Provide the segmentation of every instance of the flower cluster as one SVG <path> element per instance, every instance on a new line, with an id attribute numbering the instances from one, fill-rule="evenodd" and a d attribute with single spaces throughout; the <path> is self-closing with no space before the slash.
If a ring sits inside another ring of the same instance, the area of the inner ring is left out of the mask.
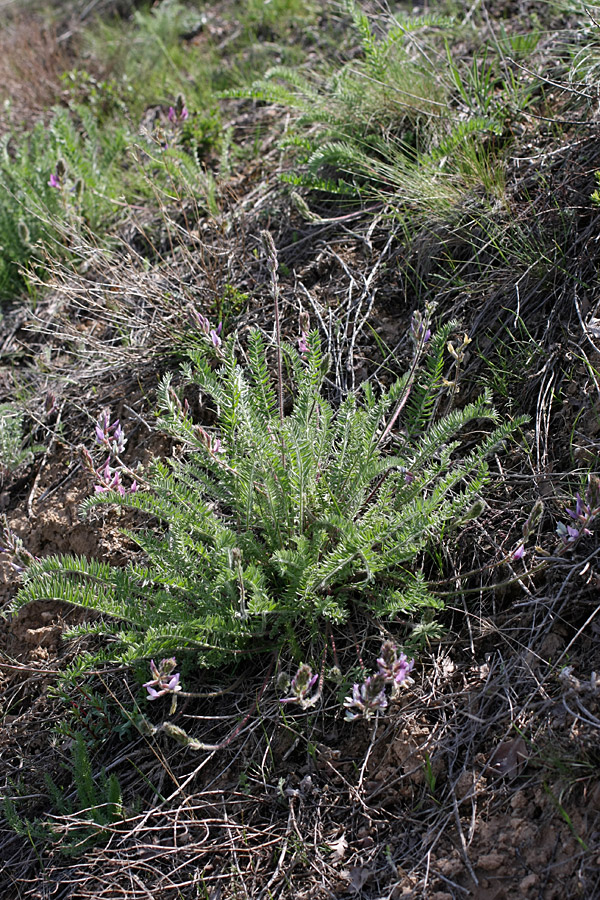
<path id="1" fill-rule="evenodd" d="M 387 640 L 382 645 L 379 658 L 377 660 L 379 674 L 383 676 L 387 684 L 393 683 L 397 685 L 404 683 L 407 679 L 414 666 L 414 659 L 409 661 L 402 651 L 399 655 L 397 647 L 393 641 Z"/>
<path id="2" fill-rule="evenodd" d="M 590 474 L 583 499 L 578 491 L 576 495 L 576 501 L 575 508 L 565 510 L 572 519 L 573 524 L 558 523 L 556 530 L 564 546 L 573 546 L 584 536 L 588 536 L 592 534 L 590 527 L 593 521 L 600 513 L 600 480 L 597 476 Z"/>
<path id="3" fill-rule="evenodd" d="M 352 721 L 357 718 L 363 718 L 368 719 L 385 709 L 389 703 L 386 693 L 386 687 L 391 685 L 393 694 L 403 684 L 407 684 L 413 682 L 409 675 L 414 666 L 414 660 L 409 661 L 404 653 L 399 653 L 396 645 L 392 640 L 387 640 L 382 644 L 380 656 L 377 660 L 378 672 L 366 678 L 362 684 L 354 683 L 352 695 L 347 697 L 343 703 L 346 710 L 346 721 Z"/>
<path id="4" fill-rule="evenodd" d="M 411 319 L 410 332 L 413 341 L 418 347 L 428 343 L 431 337 L 431 331 L 427 326 L 427 318 L 422 315 L 418 310 L 415 310 Z"/>
<path id="5" fill-rule="evenodd" d="M 81 459 L 86 469 L 94 476 L 95 484 L 94 489 L 96 493 L 103 493 L 114 491 L 123 496 L 127 493 L 136 493 L 138 489 L 137 480 L 133 480 L 129 488 L 125 487 L 122 481 L 124 467 L 118 456 L 124 450 L 127 442 L 121 425 L 117 418 L 111 425 L 109 411 L 104 411 L 96 422 L 94 432 L 96 442 L 109 451 L 109 455 L 101 466 L 97 468 L 91 455 L 85 447 L 80 446 Z M 110 465 L 114 461 L 117 465 Z M 132 476 L 131 472 L 127 470 L 128 474 Z"/>
<path id="6" fill-rule="evenodd" d="M 318 674 L 313 674 L 311 666 L 307 664 L 301 664 L 298 669 L 296 674 L 289 686 L 289 695 L 281 700 L 282 703 L 297 703 L 304 709 L 314 705 L 319 695 L 318 691 L 315 695 L 309 696 L 311 690 L 318 680 Z"/>
<path id="7" fill-rule="evenodd" d="M 168 112 L 168 119 L 170 123 L 174 125 L 186 121 L 189 116 L 189 112 L 185 104 L 184 98 L 182 94 L 179 94 L 176 99 L 175 106 L 170 106 Z"/>
<path id="8" fill-rule="evenodd" d="M 516 561 L 523 559 L 525 552 L 525 546 L 528 539 L 542 516 L 544 509 L 544 503 L 538 498 L 528 518 L 524 524 L 522 529 L 523 539 L 512 553 L 511 558 Z"/>
<path id="9" fill-rule="evenodd" d="M 39 558 L 32 555 L 26 548 L 23 541 L 8 525 L 4 518 L 4 527 L 2 530 L 2 540 L 5 545 L 0 547 L 0 553 L 4 553 L 8 554 L 12 557 L 11 564 L 14 570 L 18 573 L 22 572 L 33 562 Z"/>
<path id="10" fill-rule="evenodd" d="M 193 313 L 193 319 L 194 323 L 204 335 L 206 335 L 215 349 L 220 349 L 222 342 L 221 338 L 222 326 L 222 322 L 220 322 L 216 329 L 212 328 L 208 319 L 203 315 L 194 310 Z"/>
<path id="11" fill-rule="evenodd" d="M 368 719 L 388 706 L 388 701 L 385 690 L 386 684 L 386 679 L 380 672 L 366 678 L 362 684 L 354 683 L 352 694 L 343 701 L 346 709 L 346 720 L 351 721 L 357 718 L 363 718 Z"/>
<path id="12" fill-rule="evenodd" d="M 180 677 L 180 673 L 174 673 L 177 664 L 175 657 L 162 659 L 158 668 L 153 659 L 150 663 L 150 668 L 152 679 L 143 685 L 148 691 L 148 699 L 153 700 L 158 698 L 167 694 L 174 694 L 182 690 L 179 683 Z"/>
<path id="13" fill-rule="evenodd" d="M 300 354 L 304 355 L 309 351 L 308 340 L 308 336 L 310 328 L 310 319 L 308 314 L 306 311 L 302 311 L 299 318 L 300 336 L 298 339 L 298 349 Z"/>
<path id="14" fill-rule="evenodd" d="M 66 167 L 63 160 L 59 159 L 56 164 L 55 171 L 50 174 L 49 181 L 47 182 L 49 186 L 60 190 L 63 185 L 63 181 L 66 171 Z"/>
<path id="15" fill-rule="evenodd" d="M 56 189 L 64 193 L 65 199 L 67 193 L 75 196 L 77 202 L 81 201 L 85 187 L 85 182 L 80 176 L 73 183 L 67 179 L 67 173 L 66 166 L 63 160 L 59 159 L 56 164 L 54 172 L 50 173 L 49 179 L 47 183 L 50 187 Z M 26 244 L 29 240 L 27 226 L 23 223 L 21 238 Z M 67 183 L 71 184 L 68 192 L 63 192 L 64 187 Z"/>
<path id="16" fill-rule="evenodd" d="M 138 489 L 137 481 L 133 481 L 130 487 L 126 490 L 121 480 L 121 468 L 112 468 L 110 465 L 110 458 L 108 458 L 104 466 L 95 471 L 97 482 L 94 488 L 96 493 L 104 493 L 110 491 L 117 491 L 122 497 L 127 493 L 136 493 Z"/>
<path id="17" fill-rule="evenodd" d="M 101 415 L 98 420 L 95 427 L 95 433 L 96 441 L 107 448 L 113 454 L 121 454 L 125 448 L 127 442 L 118 418 L 111 425 L 109 413 L 106 409 Z"/>
<path id="18" fill-rule="evenodd" d="M 194 433 L 201 442 L 204 445 L 211 456 L 215 456 L 221 452 L 222 447 L 220 438 L 210 435 L 205 429 L 198 425 L 194 427 Z"/>

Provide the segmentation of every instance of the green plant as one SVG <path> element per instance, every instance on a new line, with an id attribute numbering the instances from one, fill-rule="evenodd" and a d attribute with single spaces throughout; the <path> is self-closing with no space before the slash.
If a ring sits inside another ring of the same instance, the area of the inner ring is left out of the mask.
<path id="1" fill-rule="evenodd" d="M 66 686 L 59 682 L 49 693 L 57 695 L 66 709 L 56 728 L 56 733 L 75 741 L 79 734 L 83 736 L 90 749 L 96 748 L 115 735 L 123 738 L 132 728 L 135 717 L 125 711 L 121 705 L 111 701 L 106 691 L 102 692 L 94 687 L 91 683 L 79 678 L 72 685 Z"/>
<path id="2" fill-rule="evenodd" d="M 80 106 L 75 114 L 66 109 L 55 109 L 48 125 L 39 124 L 28 134 L 4 139 L 0 148 L 0 182 L 3 198 L 0 208 L 0 299 L 12 299 L 25 285 L 23 270 L 29 265 L 44 270 L 46 250 L 59 257 L 69 256 L 73 233 L 85 228 L 101 236 L 121 213 L 120 194 L 132 196 L 143 190 L 145 182 L 134 169 L 129 170 L 125 164 L 131 138 L 127 127 L 123 122 L 101 127 L 90 110 Z"/>
<path id="3" fill-rule="evenodd" d="M 382 199 L 391 194 L 419 208 L 436 209 L 454 204 L 466 193 L 482 186 L 493 196 L 502 196 L 504 184 L 498 156 L 509 138 L 510 124 L 531 101 L 531 80 L 508 63 L 501 44 L 494 40 L 482 49 L 458 55 L 455 46 L 469 44 L 467 35 L 447 15 L 387 15 L 384 24 L 374 22 L 354 0 L 345 0 L 344 7 L 359 42 L 362 57 L 329 69 L 314 70 L 305 75 L 290 67 L 275 67 L 249 89 L 229 92 L 283 105 L 299 113 L 293 128 L 283 144 L 295 158 L 295 169 L 284 176 L 289 182 L 335 193 Z M 537 41 L 522 41 L 520 46 L 535 48 Z"/>
<path id="4" fill-rule="evenodd" d="M 117 777 L 113 774 L 107 776 L 103 770 L 95 780 L 92 771 L 91 762 L 84 735 L 77 733 L 73 743 L 71 764 L 68 768 L 70 781 L 74 786 L 74 792 L 68 795 L 49 774 L 45 775 L 46 786 L 53 810 L 52 819 L 44 817 L 29 819 L 18 813 L 17 806 L 20 793 L 14 792 L 12 797 L 6 794 L 3 800 L 4 814 L 7 822 L 18 835 L 26 837 L 34 844 L 58 843 L 61 851 L 67 855 L 78 855 L 107 835 L 109 827 L 120 821 L 123 817 L 121 790 Z M 69 822 L 62 825 L 60 817 L 69 817 Z M 78 798 L 75 805 L 73 794 Z"/>
<path id="5" fill-rule="evenodd" d="M 96 116 L 98 109 L 72 105 L 70 109 L 55 109 L 48 126 L 40 125 L 17 139 L 5 140 L 0 150 L 0 187 L 3 191 L 3 201 L 0 207 L 0 300 L 13 298 L 26 284 L 26 269 L 33 267 L 40 276 L 57 260 L 77 261 L 85 238 L 94 245 L 107 240 L 112 228 L 123 218 L 129 204 L 154 199 L 163 210 L 183 197 L 192 198 L 213 214 L 217 212 L 215 179 L 205 168 L 202 157 L 219 139 L 219 126 L 216 117 L 191 115 L 182 123 L 170 124 L 146 139 L 132 135 L 126 119 L 121 116 L 106 122 Z"/>
<path id="6" fill-rule="evenodd" d="M 134 88 L 125 75 L 118 80 L 112 78 L 98 79 L 85 70 L 74 68 L 65 73 L 62 77 L 63 84 L 69 95 L 69 106 L 76 112 L 83 104 L 87 107 L 99 124 L 110 123 L 111 119 L 120 118 L 128 114 L 128 104 L 133 102 L 135 95 Z"/>
<path id="7" fill-rule="evenodd" d="M 31 600 L 56 599 L 97 610 L 103 617 L 82 629 L 111 638 L 104 654 L 124 664 L 184 648 L 197 650 L 201 665 L 214 665 L 238 654 L 290 644 L 294 650 L 322 633 L 326 623 L 342 623 L 359 609 L 378 617 L 412 613 L 439 604 L 414 565 L 419 552 L 467 515 L 487 478 L 486 456 L 514 431 L 515 423 L 497 424 L 477 445 L 460 440 L 460 431 L 471 423 L 498 420 L 487 394 L 463 408 L 434 419 L 434 404 L 417 403 L 416 425 L 396 435 L 394 451 L 389 453 L 392 427 L 405 407 L 427 334 L 421 324 L 413 369 L 377 397 L 368 382 L 335 410 L 323 392 L 329 361 L 321 353 L 317 333 L 309 334 L 304 354 L 287 345 L 281 348 L 290 378 L 286 398 L 281 381 L 274 385 L 269 374 L 268 352 L 260 332 L 250 334 L 245 369 L 237 362 L 236 336 L 192 350 L 183 374 L 213 406 L 220 426 L 215 434 L 194 423 L 167 376 L 159 386 L 160 426 L 181 444 L 182 453 L 167 462 L 156 461 L 137 491 L 102 487 L 84 503 L 83 514 L 103 504 L 117 504 L 147 515 L 160 526 L 131 533 L 146 559 L 123 568 L 75 557 L 52 557 L 31 562 L 14 606 L 15 610 Z M 418 391 L 439 390 L 436 363 L 419 372 Z M 442 327 L 429 343 L 429 354 L 443 357 L 451 326 Z"/>
<path id="8" fill-rule="evenodd" d="M 23 463 L 31 461 L 33 453 L 41 449 L 37 446 L 24 448 L 23 431 L 24 412 L 12 403 L 0 404 L 0 468 L 11 471 Z"/>
<path id="9" fill-rule="evenodd" d="M 435 798 L 435 792 L 437 780 L 436 775 L 433 768 L 430 754 L 426 752 L 423 767 L 423 771 L 426 784 L 432 798 Z"/>
<path id="10" fill-rule="evenodd" d="M 89 55 L 112 76 L 101 84 L 102 101 L 111 99 L 113 83 L 124 86 L 117 94 L 126 104 L 131 120 L 139 120 L 149 108 L 158 104 L 168 106 L 179 92 L 185 93 L 191 111 L 198 110 L 198 126 L 213 139 L 219 129 L 219 115 L 215 92 L 253 79 L 272 63 L 274 53 L 285 60 L 297 54 L 289 44 L 290 32 L 295 24 L 304 25 L 315 17 L 311 5 L 301 0 L 246 0 L 235 5 L 233 35 L 219 48 L 220 38 L 214 41 L 202 11 L 188 4 L 167 0 L 149 8 L 138 9 L 128 21 L 100 18 L 87 30 L 84 37 Z M 97 100 L 98 87 L 90 82 L 91 101 Z M 201 32 L 203 37 L 201 49 L 192 39 Z M 264 37 L 281 40 L 276 47 Z"/>
<path id="11" fill-rule="evenodd" d="M 248 38 L 255 40 L 267 37 L 281 37 L 295 26 L 305 26 L 315 19 L 315 4 L 310 0 L 271 0 L 245 0 L 241 5 L 240 18 L 243 22 Z"/>
<path id="12" fill-rule="evenodd" d="M 158 103 L 167 104 L 179 92 L 187 93 L 192 104 L 204 109 L 211 99 L 210 78 L 211 68 L 215 63 L 214 53 L 210 44 L 203 46 L 202 52 L 182 41 L 180 35 L 197 26 L 200 18 L 199 12 L 176 1 L 168 0 L 150 8 L 136 10 L 130 20 L 100 19 L 87 31 L 85 36 L 88 52 L 112 73 L 116 83 L 136 86 L 132 96 L 123 96 L 131 116 L 138 119 L 149 106 Z"/>
<path id="13" fill-rule="evenodd" d="M 200 210 L 214 216 L 218 214 L 216 179 L 204 166 L 200 154 L 196 152 L 190 154 L 175 145 L 165 148 L 161 147 L 145 148 L 142 153 L 146 158 L 144 168 L 159 205 L 164 212 L 173 201 L 178 202 L 192 198 L 194 205 L 194 215 L 200 216 Z"/>

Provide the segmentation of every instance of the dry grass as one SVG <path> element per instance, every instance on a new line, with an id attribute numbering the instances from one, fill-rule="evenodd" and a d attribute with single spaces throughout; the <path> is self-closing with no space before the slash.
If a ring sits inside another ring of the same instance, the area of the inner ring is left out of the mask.
<path id="1" fill-rule="evenodd" d="M 73 64 L 75 58 L 73 38 L 61 39 L 67 30 L 23 14 L 5 23 L 0 27 L 0 102 L 10 101 L 8 109 L 4 108 L 0 121 L 0 134 L 15 128 L 24 130 L 44 116 L 47 109 L 61 101 L 64 91 L 61 77 Z"/>
<path id="2" fill-rule="evenodd" d="M 226 703 L 207 700 L 199 707 L 183 706 L 174 721 L 205 741 L 221 741 L 262 695 L 259 708 L 226 749 L 199 755 L 178 747 L 165 737 L 142 737 L 104 750 L 102 763 L 119 774 L 125 799 L 125 819 L 104 831 L 101 845 L 70 862 L 57 851 L 44 853 L 44 875 L 38 872 L 37 851 L 6 835 L 3 846 L 5 884 L 19 882 L 22 898 L 39 896 L 40 889 L 61 898 L 214 897 L 351 897 L 356 891 L 372 897 L 467 896 L 492 875 L 499 884 L 515 875 L 527 885 L 519 896 L 565 897 L 594 896 L 598 878 L 593 862 L 597 813 L 582 818 L 577 808 L 593 790 L 598 695 L 592 687 L 557 678 L 562 662 L 574 652 L 582 653 L 585 628 L 570 624 L 569 640 L 559 627 L 564 618 L 564 587 L 577 583 L 580 566 L 566 565 L 562 588 L 549 600 L 547 584 L 515 584 L 518 600 L 502 614 L 487 604 L 469 618 L 470 649 L 461 638 L 445 641 L 432 656 L 420 656 L 417 683 L 401 696 L 382 721 L 355 725 L 341 724 L 334 692 L 327 692 L 323 707 L 314 714 L 283 715 L 271 686 L 264 694 L 265 670 L 247 674 L 246 689 L 229 696 Z M 64 844 L 81 826 L 81 816 L 54 816 L 55 827 Z M 335 636 L 341 667 L 357 659 L 354 643 Z M 589 618 L 592 608 L 584 593 L 568 606 L 571 615 Z M 360 654 L 368 661 L 374 643 L 360 639 Z M 131 701 L 117 682 L 113 696 L 129 705 Z M 142 811 L 134 811 L 134 797 L 143 797 Z M 501 863 L 492 855 L 500 847 Z"/>

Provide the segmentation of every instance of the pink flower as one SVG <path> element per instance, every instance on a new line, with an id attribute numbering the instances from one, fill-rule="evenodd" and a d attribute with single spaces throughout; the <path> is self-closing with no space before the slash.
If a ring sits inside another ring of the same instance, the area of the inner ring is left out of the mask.
<path id="1" fill-rule="evenodd" d="M 398 685 L 410 679 L 408 677 L 414 666 L 414 659 L 409 661 L 404 653 L 399 653 L 394 642 L 388 640 L 383 643 L 380 653 L 380 658 L 377 659 L 379 674 L 383 676 L 386 683 L 394 682 Z"/>
<path id="2" fill-rule="evenodd" d="M 280 703 L 297 703 L 304 709 L 312 705 L 316 700 L 318 696 L 310 697 L 309 693 L 318 680 L 318 674 L 313 674 L 311 666 L 307 664 L 301 664 L 295 676 L 291 681 L 289 696 L 281 699 Z"/>
<path id="3" fill-rule="evenodd" d="M 368 719 L 388 707 L 388 702 L 385 692 L 385 679 L 382 674 L 378 673 L 365 679 L 362 685 L 355 683 L 353 687 L 352 695 L 345 698 L 344 703 L 346 710 L 346 720 L 351 721 L 360 717 Z"/>
<path id="4" fill-rule="evenodd" d="M 170 123 L 175 124 L 179 121 L 181 122 L 187 120 L 189 116 L 188 108 L 184 105 L 180 107 L 180 102 L 178 99 L 177 108 L 170 106 L 168 113 L 168 119 Z"/>
<path id="5" fill-rule="evenodd" d="M 180 673 L 173 673 L 173 670 L 176 666 L 176 661 L 174 657 L 161 660 L 160 666 L 158 668 L 153 660 L 150 661 L 150 667 L 152 679 L 143 685 L 148 690 L 148 699 L 152 700 L 169 693 L 176 693 L 182 690 L 179 683 L 180 677 Z"/>
<path id="6" fill-rule="evenodd" d="M 61 188 L 61 184 L 59 179 L 55 173 L 51 173 L 49 181 L 46 183 L 51 187 L 60 189 Z"/>

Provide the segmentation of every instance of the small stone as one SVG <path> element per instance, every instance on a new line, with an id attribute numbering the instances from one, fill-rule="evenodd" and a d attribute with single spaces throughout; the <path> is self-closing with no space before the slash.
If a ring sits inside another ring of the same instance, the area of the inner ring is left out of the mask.
<path id="1" fill-rule="evenodd" d="M 58 626 L 44 626 L 44 627 L 33 629 L 27 629 L 25 633 L 25 640 L 27 644 L 36 645 L 39 647 L 50 646 L 56 642 L 61 633 L 61 628 Z"/>
<path id="2" fill-rule="evenodd" d="M 502 855 L 497 852 L 491 852 L 480 857 L 477 861 L 477 866 L 485 871 L 494 871 L 503 866 L 505 861 Z"/>
<path id="3" fill-rule="evenodd" d="M 537 884 L 538 878 L 535 873 L 531 873 L 521 880 L 519 887 L 521 894 L 525 894 L 529 889 Z"/>

